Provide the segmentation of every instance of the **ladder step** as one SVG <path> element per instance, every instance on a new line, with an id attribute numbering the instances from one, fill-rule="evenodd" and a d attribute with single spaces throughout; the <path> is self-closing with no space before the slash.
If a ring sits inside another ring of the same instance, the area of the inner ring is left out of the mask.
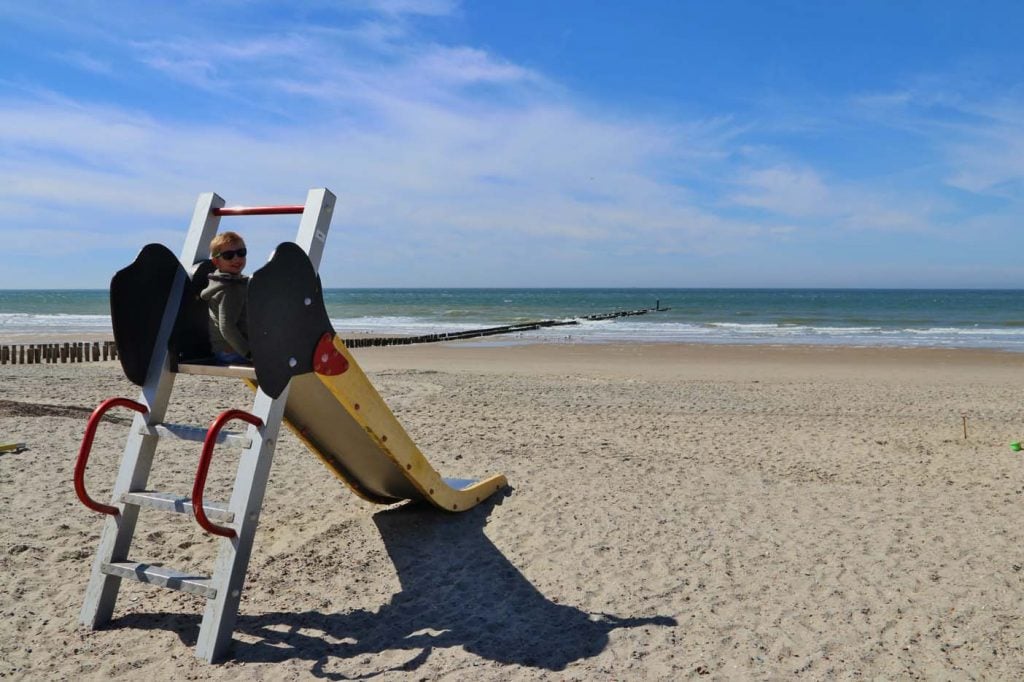
<path id="1" fill-rule="evenodd" d="M 139 427 L 139 434 L 155 436 L 159 438 L 172 438 L 197 442 L 204 442 L 207 433 L 206 429 L 200 427 L 172 424 L 156 424 L 154 425 L 143 425 Z M 252 439 L 242 433 L 228 432 L 224 431 L 219 434 L 216 443 L 221 444 L 227 444 L 245 449 L 252 445 Z"/>
<path id="2" fill-rule="evenodd" d="M 131 579 L 205 597 L 209 599 L 215 598 L 217 593 L 216 588 L 212 587 L 210 578 L 165 567 L 133 562 L 112 562 L 101 564 L 101 572 L 108 575 Z"/>
<path id="3" fill-rule="evenodd" d="M 187 514 L 194 517 L 192 501 L 189 497 L 168 493 L 153 491 L 137 491 L 121 494 L 120 502 L 158 510 Z M 234 522 L 234 513 L 228 509 L 228 503 L 204 501 L 204 510 L 209 519 L 227 523 Z"/>
<path id="4" fill-rule="evenodd" d="M 255 367 L 238 365 L 224 366 L 197 364 L 179 364 L 177 372 L 180 374 L 186 374 L 238 378 L 256 380 Z"/>

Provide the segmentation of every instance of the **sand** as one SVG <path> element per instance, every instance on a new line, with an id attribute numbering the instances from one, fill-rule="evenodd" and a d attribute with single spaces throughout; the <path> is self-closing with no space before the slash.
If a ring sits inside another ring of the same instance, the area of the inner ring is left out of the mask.
<path id="1" fill-rule="evenodd" d="M 30 450 L 0 456 L 0 676 L 29 679 L 483 679 L 631 680 L 840 678 L 1019 679 L 1024 675 L 1024 530 L 1020 521 L 1024 457 L 1007 446 L 1024 435 L 1020 402 L 1024 357 L 1008 353 L 814 348 L 594 345 L 480 347 L 469 344 L 358 350 L 360 361 L 422 450 L 443 474 L 457 477 L 506 472 L 512 487 L 507 494 L 465 514 L 451 515 L 418 506 L 378 507 L 351 495 L 289 432 L 279 443 L 229 661 L 212 667 L 193 658 L 202 599 L 125 581 L 111 625 L 94 632 L 76 624 L 102 518 L 79 505 L 70 482 L 87 413 L 105 396 L 138 394 L 113 363 L 0 367 L 0 441 L 26 441 Z M 144 511 L 131 558 L 206 571 L 217 544 L 184 517 Z M 219 410 L 252 404 L 241 381 L 179 376 L 169 421 L 205 425 Z M 123 420 L 102 424 L 88 474 L 89 487 L 99 499 L 109 492 L 127 428 Z M 198 445 L 161 446 L 150 484 L 162 490 L 188 491 Z M 226 499 L 235 456 L 226 453 L 216 461 L 206 497 Z"/>

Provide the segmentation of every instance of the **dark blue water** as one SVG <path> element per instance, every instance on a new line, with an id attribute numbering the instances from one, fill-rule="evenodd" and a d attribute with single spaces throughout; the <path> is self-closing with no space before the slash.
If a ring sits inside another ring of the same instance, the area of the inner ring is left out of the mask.
<path id="1" fill-rule="evenodd" d="M 418 334 L 460 330 L 543 319 L 567 319 L 590 314 L 655 307 L 657 302 L 668 311 L 525 333 L 512 341 L 573 341 L 590 342 L 629 341 L 914 346 L 990 348 L 1024 351 L 1024 290 L 840 290 L 818 289 L 333 289 L 325 292 L 325 304 L 339 333 Z M 106 291 L 0 291 L 0 336 L 13 337 L 48 334 L 110 333 Z M 507 338 L 487 342 L 509 342 Z"/>

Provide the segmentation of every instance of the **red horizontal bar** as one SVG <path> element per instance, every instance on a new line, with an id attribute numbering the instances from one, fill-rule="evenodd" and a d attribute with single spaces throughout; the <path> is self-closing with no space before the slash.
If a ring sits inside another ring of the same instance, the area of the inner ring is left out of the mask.
<path id="1" fill-rule="evenodd" d="M 259 215 L 300 214 L 304 212 L 304 206 L 300 205 L 294 205 L 292 206 L 276 206 L 254 207 L 232 207 L 214 208 L 212 213 L 217 216 L 234 216 Z"/>

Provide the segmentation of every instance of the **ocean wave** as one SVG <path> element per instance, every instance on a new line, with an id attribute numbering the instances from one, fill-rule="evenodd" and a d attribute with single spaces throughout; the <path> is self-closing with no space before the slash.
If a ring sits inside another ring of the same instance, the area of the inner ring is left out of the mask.
<path id="1" fill-rule="evenodd" d="M 566 342 L 599 343 L 622 342 L 736 344 L 786 344 L 913 347 L 983 348 L 1024 351 L 1024 327 L 1014 325 L 1002 326 L 899 326 L 783 324 L 761 321 L 703 321 L 697 322 L 670 320 L 651 315 L 598 320 L 577 319 L 576 324 L 519 332 L 512 337 L 492 337 L 478 343 L 491 344 L 514 342 Z M 464 331 L 497 326 L 515 321 L 498 321 L 481 316 L 455 321 L 449 318 L 409 315 L 366 315 L 353 317 L 332 316 L 331 323 L 340 335 L 355 334 L 414 336 Z M 110 315 L 81 314 L 0 313 L 0 335 L 15 337 L 37 335 L 112 334 Z"/>
<path id="2" fill-rule="evenodd" d="M 631 342 L 682 342 L 720 344 L 820 344 L 902 347 L 943 347 L 986 348 L 1024 351 L 1024 328 L 964 327 L 887 328 L 878 326 L 797 325 L 768 322 L 695 322 L 661 321 L 656 318 L 636 316 L 602 320 L 576 320 L 576 325 L 551 327 L 517 333 L 514 338 L 518 342 L 561 342 L 568 341 L 588 343 Z M 333 320 L 337 329 L 352 332 L 409 335 L 431 334 L 495 326 L 496 322 L 477 319 L 455 323 L 437 319 L 406 317 L 363 317 Z M 478 342 L 485 344 L 508 343 L 507 337 L 496 337 Z"/>
<path id="3" fill-rule="evenodd" d="M 691 342 L 717 344 L 789 344 L 906 347 L 948 347 L 983 348 L 1024 351 L 1024 328 L 969 327 L 885 328 L 874 326 L 805 326 L 758 323 L 717 322 L 700 324 L 625 322 L 611 320 L 599 323 L 584 323 L 574 327 L 565 327 L 527 332 L 542 338 L 568 337 L 583 342 L 639 341 L 644 342 Z"/>
<path id="4" fill-rule="evenodd" d="M 0 313 L 0 333 L 22 335 L 36 333 L 112 333 L 111 319 L 109 315 L 81 314 L 44 314 L 22 313 Z"/>
<path id="5" fill-rule="evenodd" d="M 494 326 L 475 320 L 465 320 L 457 322 L 420 317 L 402 316 L 362 316 L 354 318 L 330 318 L 331 324 L 338 333 L 348 333 L 394 335 L 423 335 L 439 333 L 450 331 L 465 331 L 490 326 Z"/>

